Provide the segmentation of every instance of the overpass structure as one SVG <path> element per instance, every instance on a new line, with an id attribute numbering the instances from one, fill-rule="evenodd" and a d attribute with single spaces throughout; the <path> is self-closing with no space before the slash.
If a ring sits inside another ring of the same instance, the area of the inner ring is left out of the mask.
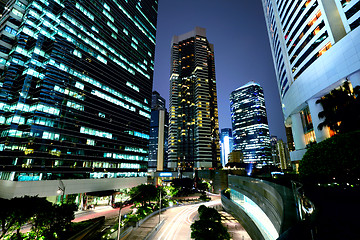
<path id="1" fill-rule="evenodd" d="M 298 218 L 294 196 L 293 192 L 290 188 L 259 179 L 241 176 L 229 175 L 228 178 L 228 185 L 230 189 L 230 198 L 226 197 L 223 193 L 221 198 L 224 209 L 237 218 L 253 240 L 274 240 L 279 238 L 279 236 L 291 227 L 295 225 L 298 220 Z"/>

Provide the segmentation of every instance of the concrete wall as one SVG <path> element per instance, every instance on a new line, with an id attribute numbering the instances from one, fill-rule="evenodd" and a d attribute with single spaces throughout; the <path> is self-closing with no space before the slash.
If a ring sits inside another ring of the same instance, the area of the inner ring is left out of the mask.
<path id="1" fill-rule="evenodd" d="M 279 235 L 295 224 L 297 220 L 297 216 L 293 194 L 291 189 L 272 183 L 258 179 L 248 177 L 229 175 L 228 178 L 229 188 L 245 195 L 259 206 L 271 221 Z M 260 231 L 256 226 L 251 218 L 233 201 L 222 196 L 222 204 L 225 209 L 233 213 L 236 218 L 240 221 L 253 240 L 258 239 L 264 239 Z"/>
<path id="2" fill-rule="evenodd" d="M 137 178 L 115 178 L 93 179 L 84 179 L 62 180 L 65 187 L 65 194 L 73 194 L 91 192 L 120 189 L 125 188 L 130 188 L 141 184 L 146 183 L 147 177 L 139 177 Z M 26 181 L 22 182 L 14 181 L 0 180 L 0 197 L 3 198 L 10 199 L 14 197 L 20 197 L 25 195 L 32 196 L 38 195 L 40 197 L 45 197 L 59 195 L 57 192 L 61 186 L 59 180 L 30 181 Z"/>
<path id="3" fill-rule="evenodd" d="M 232 214 L 240 223 L 244 228 L 251 238 L 253 240 L 266 240 L 261 233 L 254 222 L 251 219 L 238 205 L 226 197 L 222 195 L 221 199 L 223 208 L 228 212 Z"/>

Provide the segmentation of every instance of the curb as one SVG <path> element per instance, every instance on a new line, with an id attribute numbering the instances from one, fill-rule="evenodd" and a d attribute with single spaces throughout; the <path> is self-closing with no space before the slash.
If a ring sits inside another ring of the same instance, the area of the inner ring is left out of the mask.
<path id="1" fill-rule="evenodd" d="M 148 233 L 144 239 L 145 240 L 152 239 L 154 236 L 162 226 L 164 224 L 165 220 L 163 220 L 165 219 L 161 220 L 161 222 L 156 225 L 151 231 L 151 232 Z"/>

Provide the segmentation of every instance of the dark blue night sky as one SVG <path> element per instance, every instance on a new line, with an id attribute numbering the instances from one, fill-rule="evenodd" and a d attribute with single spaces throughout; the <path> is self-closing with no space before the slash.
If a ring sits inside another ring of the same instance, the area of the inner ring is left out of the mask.
<path id="1" fill-rule="evenodd" d="M 220 128 L 231 128 L 231 121 L 229 96 L 232 91 L 252 80 L 260 84 L 264 90 L 270 133 L 286 141 L 283 119 L 272 58 L 261 1 L 257 0 L 159 0 L 159 11 L 157 29 L 157 40 L 155 62 L 154 84 L 153 89 L 159 92 L 166 100 L 168 106 L 169 94 L 170 48 L 171 39 L 173 35 L 179 35 L 191 31 L 196 26 L 206 28 L 208 41 L 214 45 L 215 53 L 218 102 Z"/>

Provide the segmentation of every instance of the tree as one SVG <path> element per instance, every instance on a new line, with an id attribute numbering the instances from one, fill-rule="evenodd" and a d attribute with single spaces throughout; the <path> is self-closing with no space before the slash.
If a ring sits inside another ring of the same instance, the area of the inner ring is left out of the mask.
<path id="1" fill-rule="evenodd" d="M 221 220 L 221 216 L 216 209 L 209 207 L 204 206 L 206 205 L 201 205 L 198 210 L 199 214 L 199 218 L 202 220 L 208 220 L 216 222 L 220 222 Z"/>
<path id="2" fill-rule="evenodd" d="M 197 189 L 202 192 L 203 192 L 207 191 L 210 187 L 210 184 L 205 181 L 200 182 L 200 180 L 197 184 Z"/>
<path id="3" fill-rule="evenodd" d="M 196 240 L 229 240 L 230 236 L 227 230 L 220 222 L 216 222 L 208 220 L 196 220 L 191 226 L 191 230 L 192 230 L 191 234 L 191 238 L 195 239 Z"/>
<path id="4" fill-rule="evenodd" d="M 0 218 L 1 230 L 0 239 L 2 239 L 7 233 L 9 231 L 14 228 L 15 222 L 13 211 L 14 211 L 13 206 L 10 201 L 11 200 L 0 198 Z"/>
<path id="5" fill-rule="evenodd" d="M 14 198 L 10 200 L 0 199 L 0 212 L 1 230 L 0 239 L 3 239 L 3 237 L 8 236 L 12 239 L 23 239 L 24 236 L 20 233 L 20 229 L 24 224 L 29 223 L 32 225 L 31 232 L 27 234 L 29 239 L 37 239 L 41 237 L 48 240 L 56 239 L 60 239 L 63 233 L 68 230 L 72 220 L 74 219 L 74 213 L 77 208 L 75 204 L 68 204 L 56 205 L 49 202 L 44 198 L 40 198 L 36 196 L 25 196 L 20 198 Z"/>
<path id="6" fill-rule="evenodd" d="M 356 181 L 360 175 L 360 131 L 353 132 L 336 135 L 312 146 L 305 154 L 300 162 L 299 169 L 299 175 L 301 180 L 308 183 L 328 183 L 332 182 L 341 183 L 348 183 L 352 181 Z"/>
<path id="7" fill-rule="evenodd" d="M 195 221 L 191 226 L 191 238 L 194 238 L 196 240 L 227 240 L 231 238 L 227 230 L 221 223 L 221 215 L 213 208 L 209 208 L 204 205 L 201 205 L 198 210 L 200 220 Z"/>
<path id="8" fill-rule="evenodd" d="M 191 191 L 193 189 L 194 183 L 192 179 L 188 178 L 177 178 L 172 180 L 171 184 L 174 188 L 179 189 L 178 195 L 179 194 L 188 195 Z"/>
<path id="9" fill-rule="evenodd" d="M 319 99 L 316 103 L 322 105 L 323 109 L 319 114 L 319 118 L 324 118 L 324 121 L 318 125 L 318 129 L 323 129 L 323 127 L 328 126 L 332 130 L 337 133 L 354 131 L 355 130 L 360 129 L 359 121 L 360 123 L 360 100 L 359 96 L 360 90 L 360 86 L 355 87 L 352 92 L 350 88 L 349 82 L 345 82 L 342 86 L 338 88 L 333 90 L 328 94 Z"/>
<path id="10" fill-rule="evenodd" d="M 130 193 L 130 198 L 131 198 L 133 202 L 135 202 L 140 203 L 143 207 L 147 202 L 150 206 L 150 202 L 153 201 L 157 200 L 159 196 L 158 189 L 157 190 L 156 186 L 152 185 L 141 184 L 131 189 L 129 195 Z"/>
<path id="11" fill-rule="evenodd" d="M 74 213 L 78 207 L 74 204 L 64 204 L 58 205 L 48 202 L 42 206 L 37 212 L 31 222 L 32 226 L 31 231 L 32 229 L 31 237 L 37 238 L 42 237 L 46 237 L 44 238 L 48 240 L 57 239 L 61 239 L 65 232 L 69 230 L 72 221 L 75 217 Z"/>
<path id="12" fill-rule="evenodd" d="M 170 185 L 171 186 L 165 186 L 164 188 L 168 196 L 169 195 L 171 197 L 176 196 L 178 192 L 180 190 L 176 188 Z"/>
<path id="13" fill-rule="evenodd" d="M 46 199 L 43 199 L 36 196 L 23 196 L 25 197 L 16 198 L 10 199 L 12 200 L 1 199 L 0 203 L 1 205 L 0 215 L 1 227 L 2 231 L 0 235 L 0 239 L 9 234 L 14 236 L 13 238 L 21 239 L 21 235 L 20 230 L 23 225 L 30 221 L 30 220 L 39 208 L 41 206 L 47 203 Z M 14 230 L 16 232 L 13 234 Z"/>

